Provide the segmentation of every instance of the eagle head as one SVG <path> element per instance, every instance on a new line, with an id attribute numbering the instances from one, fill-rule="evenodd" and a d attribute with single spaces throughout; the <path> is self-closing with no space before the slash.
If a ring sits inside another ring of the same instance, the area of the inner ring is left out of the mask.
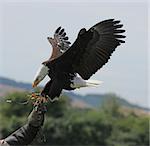
<path id="1" fill-rule="evenodd" d="M 47 68 L 45 61 L 43 64 L 42 62 L 42 67 L 41 65 L 37 72 L 34 80 L 32 86 L 33 88 L 37 86 L 45 77 L 47 74 L 48 76 L 49 70 L 48 66 Z"/>

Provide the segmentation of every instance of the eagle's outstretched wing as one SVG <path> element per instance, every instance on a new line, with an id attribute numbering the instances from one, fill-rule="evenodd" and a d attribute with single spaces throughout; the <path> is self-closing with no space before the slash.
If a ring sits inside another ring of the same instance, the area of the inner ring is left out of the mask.
<path id="1" fill-rule="evenodd" d="M 70 46 L 68 45 L 72 44 L 68 41 L 68 36 L 66 36 L 66 32 L 60 27 L 58 28 L 57 28 L 54 34 L 54 38 L 50 38 L 50 37 L 47 38 L 49 42 L 52 46 L 52 50 L 53 48 L 52 53 L 50 59 L 51 60 L 53 60 L 57 58 L 63 54 L 64 52 L 68 50 Z"/>
<path id="2" fill-rule="evenodd" d="M 68 36 L 66 34 L 65 30 L 60 27 L 58 28 L 57 29 L 54 34 L 54 39 L 56 42 L 59 48 L 60 52 L 64 53 L 65 51 L 69 49 L 71 43 L 67 40 L 69 39 Z"/>
<path id="3" fill-rule="evenodd" d="M 80 31 L 76 40 L 70 48 L 62 55 L 56 59 L 50 62 L 52 66 L 57 64 L 57 67 L 69 72 L 77 72 L 84 79 L 88 79 L 99 69 L 106 63 L 107 63 L 113 51 L 115 51 L 116 47 L 125 42 L 125 41 L 121 39 L 126 37 L 125 36 L 120 34 L 126 31 L 122 29 L 121 29 L 123 25 L 119 23 L 121 22 L 113 19 L 108 19 L 97 24 L 92 27 L 91 27 L 87 32 L 85 28 L 80 30 Z"/>

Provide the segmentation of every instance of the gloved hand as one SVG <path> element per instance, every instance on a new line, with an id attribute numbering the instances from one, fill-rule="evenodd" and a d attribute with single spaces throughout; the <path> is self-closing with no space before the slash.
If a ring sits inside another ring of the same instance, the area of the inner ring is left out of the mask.
<path id="1" fill-rule="evenodd" d="M 44 104 L 42 103 L 40 104 L 35 106 L 32 111 L 28 117 L 28 124 L 34 127 L 41 127 L 43 125 L 44 121 L 44 115 L 46 111 L 46 108 Z"/>

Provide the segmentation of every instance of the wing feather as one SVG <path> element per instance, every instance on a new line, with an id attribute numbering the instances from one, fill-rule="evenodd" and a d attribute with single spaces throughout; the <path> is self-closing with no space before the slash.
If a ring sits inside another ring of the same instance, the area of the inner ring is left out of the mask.
<path id="1" fill-rule="evenodd" d="M 87 32 L 86 29 L 81 29 L 76 40 L 70 48 L 61 56 L 57 59 L 52 62 L 53 64 L 57 64 L 57 66 L 69 72 L 74 72 L 80 74 L 80 76 L 84 79 L 89 79 L 93 74 L 105 64 L 107 63 L 110 58 L 111 54 L 115 51 L 116 47 L 125 42 L 126 41 L 122 40 L 125 36 L 121 34 L 125 32 L 126 31 L 122 29 L 123 25 L 118 20 L 116 21 L 113 19 L 109 19 L 98 23 L 92 27 L 91 27 Z"/>
<path id="2" fill-rule="evenodd" d="M 126 38 L 124 37 L 126 36 L 120 34 L 126 31 L 118 28 L 122 28 L 123 24 L 117 24 L 121 22 L 119 21 L 115 21 L 111 19 L 111 20 L 101 22 L 92 27 L 89 31 L 93 31 L 93 33 L 97 35 L 98 33 L 98 39 L 93 35 L 92 41 L 96 40 L 96 42 L 94 44 L 90 43 L 89 44 L 86 49 L 86 50 L 90 50 L 90 52 L 88 56 L 84 54 L 80 61 L 81 63 L 83 59 L 88 64 L 84 64 L 84 65 L 80 63 L 76 69 L 76 73 L 77 71 L 81 76 L 84 79 L 88 79 L 99 69 L 105 64 L 107 63 L 110 58 L 111 55 L 117 46 L 121 44 L 119 43 L 124 43 L 124 41 L 118 39 Z M 85 65 L 89 66 L 89 70 L 86 70 L 80 68 L 84 68 Z M 91 59 L 92 57 L 92 61 L 88 61 L 90 57 Z"/>

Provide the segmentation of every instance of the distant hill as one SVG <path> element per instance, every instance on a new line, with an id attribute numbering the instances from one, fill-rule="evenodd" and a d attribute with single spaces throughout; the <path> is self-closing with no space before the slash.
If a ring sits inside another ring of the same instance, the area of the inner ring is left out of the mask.
<path id="1" fill-rule="evenodd" d="M 150 111 L 150 109 L 146 108 L 133 104 L 132 104 L 124 99 L 121 98 L 114 94 L 89 94 L 84 96 L 77 94 L 72 93 L 74 92 L 64 92 L 62 93 L 68 96 L 74 101 L 73 105 L 77 105 L 79 106 L 84 105 L 84 107 L 101 107 L 104 103 L 110 99 L 115 97 L 115 98 L 118 102 L 120 105 L 131 108 L 135 108 L 140 109 L 146 111 Z M 4 96 L 7 92 L 18 91 L 23 91 L 27 90 L 28 91 L 32 89 L 32 87 L 31 83 L 28 83 L 18 82 L 14 80 L 2 77 L 0 77 L 0 96 Z"/>
<path id="2" fill-rule="evenodd" d="M 150 109 L 136 105 L 137 104 L 133 104 L 124 99 L 123 99 L 119 97 L 115 94 L 88 94 L 84 96 L 76 94 L 75 94 L 72 92 L 66 92 L 68 93 L 64 93 L 67 95 L 73 99 L 73 98 L 82 100 L 88 104 L 93 106 L 94 107 L 100 107 L 106 102 L 115 97 L 115 98 L 119 104 L 126 107 L 133 108 L 141 109 L 145 111 L 150 111 Z"/>
<path id="3" fill-rule="evenodd" d="M 32 88 L 32 87 L 31 83 L 25 83 L 16 81 L 8 78 L 0 77 L 0 84 L 2 85 L 6 85 L 18 88 L 21 88 L 25 90 L 31 90 Z"/>

